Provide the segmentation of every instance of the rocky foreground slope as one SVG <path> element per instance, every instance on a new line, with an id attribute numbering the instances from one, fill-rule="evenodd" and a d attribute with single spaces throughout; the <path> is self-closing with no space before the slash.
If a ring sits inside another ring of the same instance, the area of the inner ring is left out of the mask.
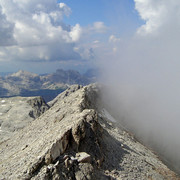
<path id="1" fill-rule="evenodd" d="M 13 136 L 13 132 L 23 128 L 29 123 L 38 117 L 42 114 L 47 110 L 49 109 L 49 107 L 46 103 L 42 97 L 14 97 L 10 98 L 0 98 L 0 143 L 1 143 L 6 140 Z"/>
<path id="2" fill-rule="evenodd" d="M 39 117 L 34 120 L 24 128 L 13 132 L 13 136 L 0 144 L 0 179 L 38 179 L 83 180 L 92 179 L 96 180 L 129 179 L 152 179 L 156 180 L 167 179 L 179 179 L 179 177 L 160 161 L 156 155 L 137 141 L 127 132 L 117 127 L 112 117 L 102 105 L 98 97 L 99 89 L 96 85 L 83 86 L 72 86 L 49 103 L 50 109 L 45 112 Z"/>

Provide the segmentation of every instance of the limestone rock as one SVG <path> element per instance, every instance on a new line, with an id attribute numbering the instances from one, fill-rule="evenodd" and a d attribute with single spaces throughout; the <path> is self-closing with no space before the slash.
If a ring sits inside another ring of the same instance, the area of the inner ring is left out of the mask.
<path id="1" fill-rule="evenodd" d="M 22 129 L 17 132 L 8 140 L 0 144 L 0 179 L 13 179 L 52 180 L 50 179 L 59 180 L 101 180 L 124 179 L 122 180 L 133 179 L 179 179 L 179 177 L 164 164 L 159 159 L 154 153 L 134 139 L 132 135 L 110 122 L 100 109 L 97 109 L 99 88 L 95 85 L 87 86 L 75 86 L 60 94 L 54 101 L 50 103 L 50 108 L 39 117 Z"/>
<path id="2" fill-rule="evenodd" d="M 91 156 L 85 152 L 81 152 L 76 154 L 77 160 L 79 163 L 90 163 L 91 161 Z"/>
<path id="3" fill-rule="evenodd" d="M 33 109 L 30 113 L 29 115 L 33 118 L 36 118 L 43 114 L 45 111 L 49 109 L 49 105 L 47 104 L 46 103 L 42 97 L 34 97 L 36 98 L 32 98 L 27 101 L 27 102 Z"/>
<path id="4" fill-rule="evenodd" d="M 0 143 L 11 137 L 13 134 L 13 132 L 18 131 L 18 130 L 23 128 L 29 123 L 49 109 L 49 107 L 45 102 L 42 97 L 14 97 L 10 98 L 0 98 Z"/>

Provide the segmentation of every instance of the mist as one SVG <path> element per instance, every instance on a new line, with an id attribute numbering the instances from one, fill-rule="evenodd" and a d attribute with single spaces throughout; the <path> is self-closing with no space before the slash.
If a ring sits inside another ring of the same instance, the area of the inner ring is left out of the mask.
<path id="1" fill-rule="evenodd" d="M 170 3 L 164 2 L 163 7 L 165 9 L 162 13 L 156 14 L 156 17 L 145 17 L 146 23 L 138 29 L 132 37 L 128 39 L 122 39 L 117 43 L 109 46 L 113 53 L 106 54 L 105 56 L 102 55 L 99 64 L 103 73 L 101 79 L 106 86 L 104 90 L 104 100 L 112 114 L 121 124 L 132 132 L 139 140 L 159 154 L 160 158 L 173 168 L 180 173 L 180 98 L 180 52 L 179 45 L 180 39 L 179 35 L 180 31 L 180 22 L 177 15 L 180 11 L 180 3 L 177 1 L 173 1 L 177 3 L 168 2 Z M 143 19 L 143 13 L 147 11 L 148 15 L 148 6 L 142 10 L 139 6 L 141 2 L 137 0 L 135 5 L 137 10 Z M 150 7 L 153 12 L 153 0 L 149 1 L 149 4 L 152 3 Z M 154 11 L 158 9 L 160 5 L 157 2 Z M 114 47 L 116 51 L 113 51 Z"/>

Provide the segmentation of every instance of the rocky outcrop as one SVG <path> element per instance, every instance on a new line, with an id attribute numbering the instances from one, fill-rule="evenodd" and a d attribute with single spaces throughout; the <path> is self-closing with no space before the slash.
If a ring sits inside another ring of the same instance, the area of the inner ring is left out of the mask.
<path id="1" fill-rule="evenodd" d="M 10 98 L 0 98 L 0 143 L 6 140 L 12 136 L 14 132 L 25 127 L 29 123 L 49 109 L 49 107 L 45 102 L 42 97 L 14 97 Z"/>
<path id="2" fill-rule="evenodd" d="M 49 109 L 49 105 L 47 104 L 46 103 L 42 97 L 35 97 L 37 98 L 32 98 L 27 101 L 28 104 L 33 108 L 29 113 L 30 117 L 34 118 L 34 119 L 38 117 L 44 113 L 45 111 Z"/>
<path id="3" fill-rule="evenodd" d="M 45 112 L 38 118 L 22 129 L 14 134 L 12 138 L 0 144 L 0 179 L 52 179 L 69 180 L 73 179 L 79 180 L 96 179 L 100 180 L 125 179 L 179 179 L 168 167 L 161 162 L 155 154 L 141 144 L 131 135 L 127 132 L 114 125 L 109 116 L 101 111 L 102 105 L 97 110 L 97 103 L 100 103 L 98 97 L 99 89 L 96 85 L 82 86 L 77 85 L 70 88 L 61 94 L 53 101 L 49 103 L 50 109 Z"/>

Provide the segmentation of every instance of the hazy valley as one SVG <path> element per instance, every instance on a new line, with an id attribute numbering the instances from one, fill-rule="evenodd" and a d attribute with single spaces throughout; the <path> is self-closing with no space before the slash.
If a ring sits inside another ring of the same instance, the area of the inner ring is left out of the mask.
<path id="1" fill-rule="evenodd" d="M 39 75 L 37 74 L 24 71 L 21 70 L 15 73 L 5 74 L 7 75 L 1 76 L 0 77 L 0 97 L 4 97 L 21 96 L 25 97 L 34 96 L 41 96 L 47 101 L 49 101 L 56 97 L 59 93 L 63 92 L 70 85 L 75 84 L 86 85 L 95 81 L 96 77 L 95 78 L 93 73 L 92 75 L 91 70 L 90 70 L 85 73 L 85 75 L 81 75 L 78 71 L 70 70 L 64 71 L 66 70 L 58 69 L 55 73 L 49 74 Z"/>

